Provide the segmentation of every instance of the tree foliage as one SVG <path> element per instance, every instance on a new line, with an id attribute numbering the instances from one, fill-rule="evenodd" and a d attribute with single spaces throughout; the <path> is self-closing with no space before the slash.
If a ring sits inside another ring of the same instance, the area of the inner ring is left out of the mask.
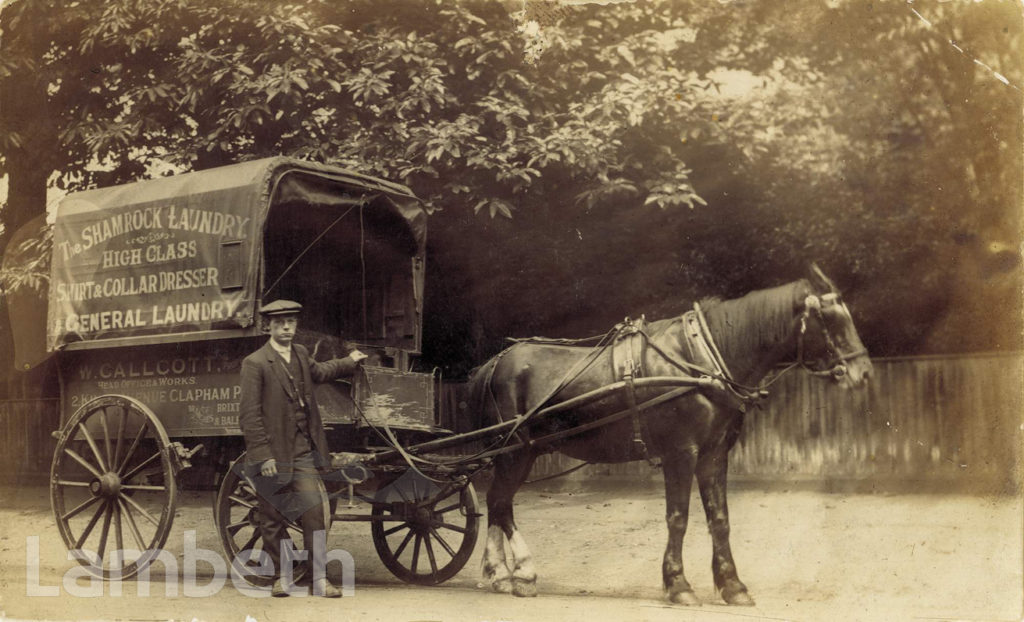
<path id="1" fill-rule="evenodd" d="M 456 368 L 494 349 L 503 335 L 537 331 L 596 332 L 626 312 L 672 313 L 701 293 L 735 294 L 794 276 L 806 261 L 817 258 L 851 291 L 875 352 L 1015 347 L 1002 324 L 963 340 L 956 328 L 996 304 L 1019 305 L 1018 209 L 1021 203 L 1021 17 L 1017 3 L 809 1 L 798 6 L 764 0 L 743 3 L 665 2 L 569 5 L 401 0 L 299 0 L 269 3 L 252 0 L 81 0 L 67 5 L 49 0 L 22 0 L 6 6 L 0 18 L 0 165 L 11 181 L 10 197 L 0 216 L 9 230 L 43 209 L 47 181 L 70 190 L 277 154 L 330 162 L 409 184 L 434 212 L 428 330 L 436 358 Z"/>

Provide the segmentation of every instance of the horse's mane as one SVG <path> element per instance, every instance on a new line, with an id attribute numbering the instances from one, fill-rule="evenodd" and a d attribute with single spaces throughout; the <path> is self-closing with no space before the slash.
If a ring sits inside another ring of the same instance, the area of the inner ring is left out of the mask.
<path id="1" fill-rule="evenodd" d="M 766 347 L 786 341 L 792 333 L 795 303 L 811 290 L 807 280 L 800 280 L 773 288 L 753 291 L 737 299 L 723 300 L 717 297 L 701 299 L 700 305 L 706 315 L 709 326 L 719 348 L 726 357 L 756 353 Z"/>

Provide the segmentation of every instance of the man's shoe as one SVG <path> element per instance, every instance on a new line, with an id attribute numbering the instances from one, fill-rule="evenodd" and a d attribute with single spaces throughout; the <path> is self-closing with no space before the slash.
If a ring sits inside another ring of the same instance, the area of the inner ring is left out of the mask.
<path id="1" fill-rule="evenodd" d="M 287 586 L 282 578 L 278 578 L 274 581 L 271 593 L 271 597 L 288 597 L 290 594 Z"/>
<path id="2" fill-rule="evenodd" d="M 313 580 L 313 595 L 329 598 L 338 598 L 342 596 L 342 592 L 325 578 Z"/>

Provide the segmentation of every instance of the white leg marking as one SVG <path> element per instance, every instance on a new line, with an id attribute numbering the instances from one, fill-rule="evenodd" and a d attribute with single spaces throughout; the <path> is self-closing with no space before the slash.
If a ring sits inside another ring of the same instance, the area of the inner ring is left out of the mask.
<path id="1" fill-rule="evenodd" d="M 485 549 L 482 562 L 483 566 L 483 578 L 493 591 L 504 593 L 510 593 L 512 589 L 511 572 L 507 564 L 505 548 L 505 538 L 502 529 L 496 525 L 490 525 L 488 529 Z"/>
<path id="2" fill-rule="evenodd" d="M 517 596 L 537 596 L 536 582 L 537 576 L 531 552 L 525 540 L 518 529 L 514 529 L 509 541 L 511 554 L 514 561 L 514 569 L 512 575 L 512 592 Z"/>

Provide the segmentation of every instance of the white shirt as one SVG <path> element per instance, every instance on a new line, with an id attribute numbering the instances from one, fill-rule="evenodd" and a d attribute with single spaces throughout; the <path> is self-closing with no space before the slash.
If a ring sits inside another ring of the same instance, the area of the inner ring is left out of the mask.
<path id="1" fill-rule="evenodd" d="M 290 363 L 292 349 L 290 345 L 288 346 L 283 346 L 279 344 L 274 340 L 270 338 L 269 342 L 272 348 L 284 359 L 286 363 Z"/>

